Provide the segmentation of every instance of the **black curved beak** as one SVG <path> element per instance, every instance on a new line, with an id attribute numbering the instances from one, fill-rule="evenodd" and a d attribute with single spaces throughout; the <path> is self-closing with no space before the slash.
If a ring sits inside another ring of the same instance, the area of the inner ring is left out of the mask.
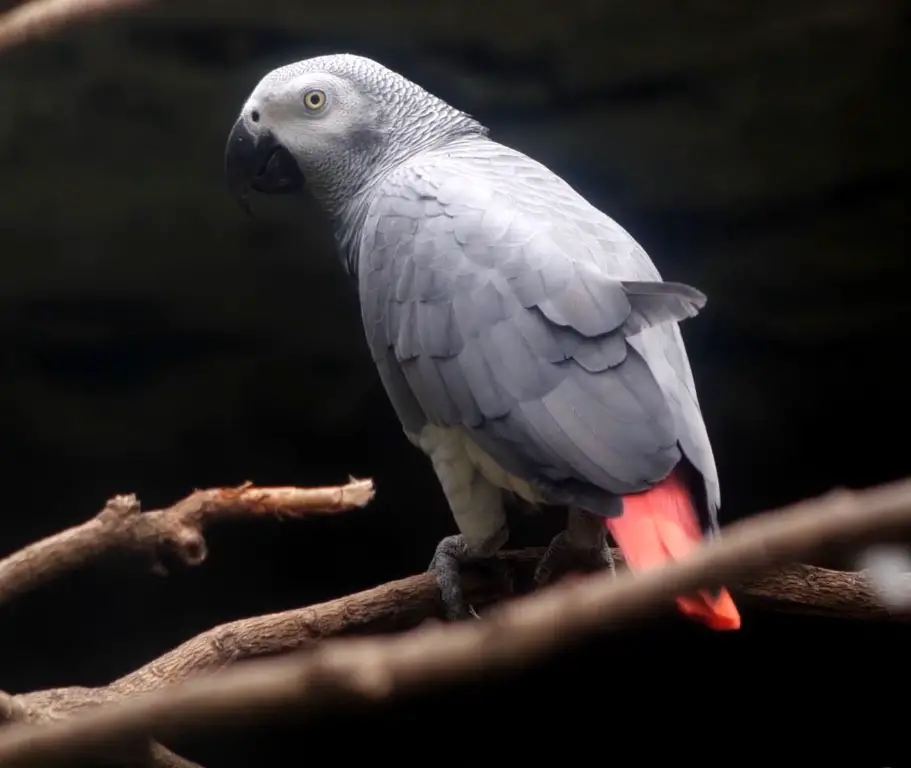
<path id="1" fill-rule="evenodd" d="M 243 209 L 250 214 L 249 193 L 251 189 L 264 194 L 285 194 L 301 190 L 304 185 L 304 178 L 293 156 L 278 142 L 269 130 L 256 134 L 250 133 L 241 117 L 233 127 L 229 135 L 225 151 L 225 170 L 228 189 L 237 199 Z"/>

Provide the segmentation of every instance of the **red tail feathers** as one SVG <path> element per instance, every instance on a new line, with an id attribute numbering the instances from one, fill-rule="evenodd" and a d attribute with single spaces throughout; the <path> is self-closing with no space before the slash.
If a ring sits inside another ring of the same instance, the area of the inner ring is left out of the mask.
<path id="1" fill-rule="evenodd" d="M 620 548 L 631 570 L 647 569 L 661 564 L 668 560 L 685 558 L 701 543 L 702 535 L 691 495 L 675 471 L 661 483 L 648 491 L 623 497 L 623 512 L 621 516 L 605 520 L 608 529 Z M 701 591 L 696 595 L 676 598 L 679 611 L 717 630 L 735 630 L 741 627 L 740 615 L 727 590 L 723 588 L 717 596 L 713 596 L 707 591 Z"/>

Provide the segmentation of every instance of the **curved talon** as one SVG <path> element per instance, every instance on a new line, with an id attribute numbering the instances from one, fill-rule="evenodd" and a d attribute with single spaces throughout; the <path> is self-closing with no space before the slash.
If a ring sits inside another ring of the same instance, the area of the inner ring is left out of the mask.
<path id="1" fill-rule="evenodd" d="M 510 570 L 506 564 L 495 558 L 479 558 L 470 554 L 461 535 L 447 536 L 439 542 L 429 568 L 435 573 L 447 619 L 453 621 L 468 618 L 481 619 L 473 606 L 466 603 L 462 587 L 461 576 L 462 569 L 467 563 L 492 570 L 496 578 L 507 585 L 507 590 L 511 592 L 513 587 Z"/>
<path id="2" fill-rule="evenodd" d="M 468 558 L 467 550 L 461 535 L 447 536 L 439 542 L 428 569 L 435 573 L 447 619 L 452 621 L 468 617 L 470 613 L 465 603 L 461 582 L 461 566 Z"/>
<path id="3" fill-rule="evenodd" d="M 538 586 L 543 586 L 573 570 L 595 570 L 606 567 L 615 575 L 616 573 L 614 561 L 609 547 L 606 543 L 600 549 L 581 549 L 573 545 L 569 537 L 568 532 L 564 530 L 557 534 L 552 540 L 546 552 L 537 565 L 534 576 L 535 582 Z"/>

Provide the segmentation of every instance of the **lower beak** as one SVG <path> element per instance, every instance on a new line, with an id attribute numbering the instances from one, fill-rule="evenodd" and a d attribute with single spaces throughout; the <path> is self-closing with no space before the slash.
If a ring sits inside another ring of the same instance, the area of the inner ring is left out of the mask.
<path id="1" fill-rule="evenodd" d="M 238 200 L 242 208 L 249 213 L 249 193 L 251 189 L 264 194 L 285 194 L 298 191 L 304 187 L 304 177 L 290 152 L 276 140 L 274 134 L 266 130 L 259 133 L 251 132 L 240 117 L 233 127 L 229 135 L 225 151 L 225 170 L 228 189 Z"/>

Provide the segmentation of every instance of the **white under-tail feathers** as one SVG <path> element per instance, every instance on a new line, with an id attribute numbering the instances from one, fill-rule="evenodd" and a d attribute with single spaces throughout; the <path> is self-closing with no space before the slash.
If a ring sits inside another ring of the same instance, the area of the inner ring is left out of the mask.
<path id="1" fill-rule="evenodd" d="M 892 610 L 911 610 L 911 547 L 903 544 L 884 543 L 871 546 L 862 551 L 857 558 L 855 567 L 867 573 L 873 591 L 886 608 Z"/>

